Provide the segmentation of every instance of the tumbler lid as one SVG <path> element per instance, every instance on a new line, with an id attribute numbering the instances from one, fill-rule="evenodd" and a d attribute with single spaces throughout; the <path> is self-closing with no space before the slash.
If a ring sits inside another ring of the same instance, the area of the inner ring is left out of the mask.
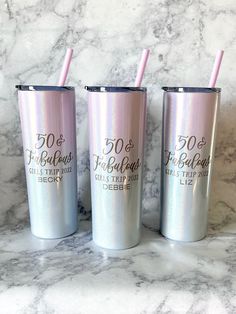
<path id="1" fill-rule="evenodd" d="M 24 91 L 57 91 L 70 90 L 74 90 L 74 87 L 68 86 L 52 86 L 34 85 L 18 85 L 14 86 L 19 90 Z"/>
<path id="2" fill-rule="evenodd" d="M 135 91 L 146 92 L 147 89 L 144 87 L 123 87 L 105 86 L 85 86 L 84 88 L 90 92 L 131 92 Z"/>
<path id="3" fill-rule="evenodd" d="M 163 90 L 167 92 L 185 93 L 210 93 L 214 92 L 219 93 L 221 92 L 221 89 L 219 88 L 201 87 L 162 87 Z"/>

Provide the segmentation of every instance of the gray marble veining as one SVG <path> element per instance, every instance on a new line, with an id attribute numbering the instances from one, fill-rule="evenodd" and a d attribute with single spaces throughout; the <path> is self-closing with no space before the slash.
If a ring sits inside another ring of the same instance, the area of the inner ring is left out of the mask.
<path id="1" fill-rule="evenodd" d="M 61 313 L 65 314 L 84 313 L 135 313 L 212 313 L 216 314 L 229 313 L 236 313 L 236 283 L 235 264 L 236 245 L 234 233 L 225 232 L 219 228 L 215 230 L 209 230 L 209 236 L 204 240 L 193 243 L 179 243 L 165 239 L 159 235 L 157 231 L 144 227 L 142 241 L 137 247 L 122 251 L 114 251 L 106 250 L 96 247 L 91 240 L 91 227 L 89 221 L 83 219 L 78 233 L 65 239 L 57 240 L 43 240 L 33 237 L 30 233 L 28 225 L 12 229 L 2 227 L 0 242 L 0 306 L 6 310 L 2 313 Z"/>
<path id="2" fill-rule="evenodd" d="M 6 216 L 10 207 L 26 199 L 26 193 L 23 169 L 21 134 L 16 93 L 14 86 L 18 83 L 41 84 L 56 84 L 58 78 L 66 47 L 74 47 L 74 55 L 69 75 L 68 84 L 76 86 L 77 97 L 78 163 L 79 195 L 81 212 L 89 212 L 90 206 L 86 92 L 83 87 L 90 84 L 133 85 L 137 66 L 143 47 L 150 47 L 151 54 L 143 83 L 148 87 L 148 119 L 146 135 L 146 154 L 144 196 L 144 216 L 149 216 L 150 212 L 158 216 L 159 206 L 160 145 L 162 98 L 161 85 L 184 85 L 207 86 L 216 51 L 219 47 L 226 50 L 219 79 L 218 86 L 222 87 L 222 102 L 217 145 L 213 200 L 212 208 L 218 203 L 222 184 L 230 186 L 234 184 L 235 140 L 235 73 L 232 69 L 236 49 L 234 31 L 236 7 L 234 1 L 155 1 L 151 0 L 121 1 L 104 0 L 100 4 L 96 0 L 82 1 L 41 1 L 27 0 L 21 2 L 1 0 L 1 7 L 0 62 L 1 66 L 0 75 L 1 104 L 0 125 L 0 151 L 2 163 L 8 169 L 1 169 L 1 180 L 0 187 L 6 200 L 0 214 Z M 227 205 L 234 207 L 227 196 Z M 14 197 L 10 192 L 16 190 Z M 224 175 L 228 181 L 223 180 Z"/>
<path id="3" fill-rule="evenodd" d="M 5 313 L 175 313 L 236 313 L 235 251 L 236 215 L 236 93 L 235 89 L 236 81 L 235 61 L 236 49 L 236 4 L 235 0 L 185 1 L 163 0 L 101 0 L 56 0 L 47 1 L 31 0 L 0 0 L 0 162 L 0 309 Z M 148 87 L 148 114 L 146 136 L 146 153 L 143 206 L 143 240 L 138 247 L 122 252 L 110 252 L 98 249 L 92 244 L 89 219 L 91 207 L 90 200 L 86 93 L 83 85 L 107 84 L 112 85 L 133 85 L 140 56 L 144 46 L 152 49 L 143 84 Z M 209 236 L 201 242 L 185 244 L 170 242 L 158 235 L 161 128 L 162 94 L 160 87 L 164 85 L 207 86 L 217 49 L 225 49 L 225 54 L 217 86 L 222 88 L 221 112 L 219 118 L 211 204 L 209 215 Z M 21 134 L 15 84 L 45 84 L 53 85 L 57 82 L 66 47 L 75 49 L 67 84 L 76 86 L 79 200 L 79 206 L 83 222 L 78 233 L 64 240 L 44 241 L 32 237 L 29 232 L 26 188 L 23 163 Z"/>

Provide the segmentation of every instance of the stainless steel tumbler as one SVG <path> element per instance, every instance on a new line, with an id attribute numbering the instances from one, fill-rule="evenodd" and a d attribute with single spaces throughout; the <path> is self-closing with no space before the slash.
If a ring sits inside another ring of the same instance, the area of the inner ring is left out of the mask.
<path id="1" fill-rule="evenodd" d="M 89 132 L 90 134 L 90 166 L 92 198 L 92 215 L 93 239 L 96 244 L 102 247 L 110 249 L 125 249 L 137 245 L 140 240 L 141 216 L 143 156 L 146 109 L 146 88 L 118 87 L 100 87 L 92 86 L 86 88 L 88 91 Z"/>
<path id="2" fill-rule="evenodd" d="M 207 223 L 211 178 L 214 155 L 217 116 L 220 99 L 220 89 L 216 88 L 168 87 L 163 87 L 164 93 L 163 116 L 162 143 L 161 196 L 161 233 L 166 237 L 174 240 L 183 241 L 196 241 L 205 237 L 207 230 Z"/>
<path id="3" fill-rule="evenodd" d="M 75 232 L 77 228 L 77 171 L 76 156 L 75 95 L 73 87 L 39 86 L 26 86 L 20 85 L 17 86 L 23 142 L 25 167 L 28 195 L 28 199 L 30 214 L 31 230 L 34 235 L 41 238 L 60 238 L 71 234 Z"/>

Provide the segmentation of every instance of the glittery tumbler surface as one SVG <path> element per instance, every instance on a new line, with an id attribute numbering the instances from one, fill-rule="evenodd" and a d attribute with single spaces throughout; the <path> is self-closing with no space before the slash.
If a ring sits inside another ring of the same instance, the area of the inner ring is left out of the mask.
<path id="1" fill-rule="evenodd" d="M 207 221 L 212 171 L 214 156 L 215 139 L 218 108 L 220 97 L 220 89 L 210 88 L 184 88 L 164 87 L 163 121 L 162 140 L 162 161 L 161 194 L 161 233 L 168 238 L 181 241 L 196 241 L 201 239 L 206 235 L 207 229 Z"/>
<path id="2" fill-rule="evenodd" d="M 113 249 L 123 249 L 131 247 L 137 244 L 140 240 L 141 214 L 142 188 L 142 174 L 146 108 L 146 89 L 142 88 L 100 87 L 87 87 L 88 93 L 89 126 L 90 140 L 90 162 L 92 201 L 93 239 L 96 244 L 103 247 Z"/>
<path id="3" fill-rule="evenodd" d="M 18 95 L 23 141 L 25 168 L 27 183 L 28 199 L 30 214 L 31 230 L 34 235 L 41 238 L 58 238 L 66 236 L 76 231 L 77 227 L 77 189 L 76 156 L 75 97 L 74 88 L 67 87 L 33 86 L 18 86 Z"/>

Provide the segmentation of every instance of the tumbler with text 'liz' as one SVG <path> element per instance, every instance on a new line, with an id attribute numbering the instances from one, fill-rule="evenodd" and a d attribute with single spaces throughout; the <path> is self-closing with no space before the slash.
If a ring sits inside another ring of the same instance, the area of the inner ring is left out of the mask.
<path id="1" fill-rule="evenodd" d="M 205 237 L 207 230 L 208 211 L 212 172 L 213 166 L 218 109 L 220 100 L 220 89 L 215 88 L 173 87 L 163 87 L 164 92 L 163 111 L 162 146 L 161 187 L 161 233 L 166 237 L 174 240 L 183 241 L 196 241 Z"/>

